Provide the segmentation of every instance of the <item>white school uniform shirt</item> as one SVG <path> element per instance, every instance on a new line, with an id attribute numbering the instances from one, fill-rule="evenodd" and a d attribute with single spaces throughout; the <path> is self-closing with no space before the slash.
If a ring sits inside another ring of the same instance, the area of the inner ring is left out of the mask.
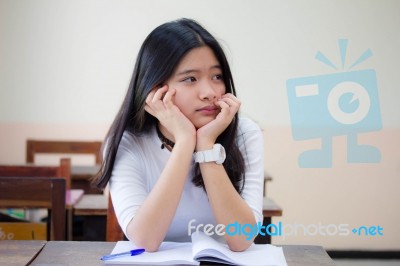
<path id="1" fill-rule="evenodd" d="M 154 127 L 150 133 L 136 136 L 128 132 L 124 133 L 118 149 L 111 177 L 109 183 L 113 204 L 118 221 L 126 236 L 127 226 L 152 189 L 155 185 L 171 154 L 168 149 L 161 149 L 161 142 Z M 254 122 L 247 118 L 240 117 L 237 138 L 238 146 L 244 158 L 245 166 L 245 183 L 241 196 L 253 211 L 256 221 L 262 223 L 263 186 L 264 172 L 264 148 L 262 132 Z M 190 224 L 193 226 L 209 224 L 216 225 L 216 221 L 206 194 L 202 187 L 196 187 L 192 182 L 192 171 L 190 170 L 187 177 L 179 204 L 164 241 L 189 242 L 190 238 L 188 227 L 190 220 L 196 219 Z M 194 167 L 194 159 L 192 159 L 192 167 Z M 163 209 L 162 204 L 158 208 Z"/>

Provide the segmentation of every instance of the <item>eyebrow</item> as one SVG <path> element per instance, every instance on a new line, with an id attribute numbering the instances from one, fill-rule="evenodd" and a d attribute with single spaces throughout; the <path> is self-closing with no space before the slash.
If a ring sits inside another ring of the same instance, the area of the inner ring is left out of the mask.
<path id="1" fill-rule="evenodd" d="M 187 74 L 200 72 L 200 70 L 196 69 L 187 69 L 185 70 L 184 70 L 176 74 L 176 76 L 187 75 Z M 209 68 L 209 70 L 214 69 L 220 69 L 220 70 L 222 69 L 220 65 L 214 65 Z"/>

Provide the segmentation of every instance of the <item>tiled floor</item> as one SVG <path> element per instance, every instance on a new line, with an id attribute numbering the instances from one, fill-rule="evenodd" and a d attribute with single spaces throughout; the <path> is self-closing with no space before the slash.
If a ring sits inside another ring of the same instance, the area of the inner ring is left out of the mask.
<path id="1" fill-rule="evenodd" d="M 354 260 L 348 259 L 334 259 L 335 262 L 337 266 L 400 266 L 400 260 L 382 260 L 364 259 L 352 259 Z"/>

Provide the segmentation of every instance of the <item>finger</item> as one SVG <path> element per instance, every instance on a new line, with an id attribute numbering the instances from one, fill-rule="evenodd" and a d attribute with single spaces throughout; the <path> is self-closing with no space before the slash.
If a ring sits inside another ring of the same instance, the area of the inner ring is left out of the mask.
<path id="1" fill-rule="evenodd" d="M 146 98 L 146 104 L 150 104 L 153 100 L 154 96 L 156 92 L 156 91 L 154 88 L 148 95 Z"/>
<path id="2" fill-rule="evenodd" d="M 224 115 L 228 115 L 229 113 L 229 105 L 225 102 L 221 100 L 217 102 L 216 101 L 216 105 L 220 107 L 221 109 L 220 113 L 218 114 Z"/>
<path id="3" fill-rule="evenodd" d="M 168 90 L 165 95 L 163 100 L 164 104 L 168 107 L 172 107 L 174 105 L 173 100 L 173 96 L 175 95 L 176 91 L 176 90 L 171 88 L 171 89 Z"/>
<path id="4" fill-rule="evenodd" d="M 152 102 L 155 102 L 163 99 L 164 95 L 167 91 L 169 86 L 165 85 L 164 86 L 156 90 L 156 91 L 152 100 Z"/>
<path id="5" fill-rule="evenodd" d="M 236 101 L 233 99 L 227 97 L 220 100 L 222 101 L 229 105 L 230 107 L 236 109 L 234 110 L 238 110 L 241 104 L 241 102 L 240 101 L 236 99 Z"/>

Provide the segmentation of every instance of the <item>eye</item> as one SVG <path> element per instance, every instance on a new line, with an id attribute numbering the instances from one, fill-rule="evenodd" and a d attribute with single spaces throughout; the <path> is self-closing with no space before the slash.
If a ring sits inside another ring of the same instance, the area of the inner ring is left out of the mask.
<path id="1" fill-rule="evenodd" d="M 222 74 L 218 74 L 216 75 L 215 75 L 211 78 L 214 80 L 223 80 Z"/>
<path id="2" fill-rule="evenodd" d="M 195 82 L 198 80 L 196 78 L 191 76 L 192 77 L 187 77 L 182 80 L 182 82 L 191 83 Z"/>

